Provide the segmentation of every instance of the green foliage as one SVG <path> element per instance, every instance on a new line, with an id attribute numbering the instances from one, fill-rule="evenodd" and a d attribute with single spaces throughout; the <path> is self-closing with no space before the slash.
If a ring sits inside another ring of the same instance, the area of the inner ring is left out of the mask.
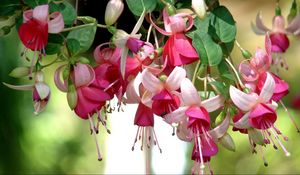
<path id="1" fill-rule="evenodd" d="M 144 9 L 144 7 L 147 12 L 150 12 L 154 10 L 157 4 L 157 0 L 126 0 L 128 6 L 131 11 L 134 15 L 139 16 L 141 15 Z"/>
<path id="2" fill-rule="evenodd" d="M 33 8 L 39 5 L 46 4 L 48 3 L 48 0 L 24 0 L 24 3 L 28 5 L 29 7 Z"/>
<path id="3" fill-rule="evenodd" d="M 9 16 L 14 14 L 16 10 L 20 10 L 21 9 L 21 5 L 19 0 L 1 0 L 0 3 L 0 16 Z"/>
<path id="4" fill-rule="evenodd" d="M 77 55 L 80 50 L 80 42 L 78 40 L 74 39 L 70 38 L 72 39 L 68 39 L 67 42 L 67 47 L 71 55 L 72 56 Z"/>

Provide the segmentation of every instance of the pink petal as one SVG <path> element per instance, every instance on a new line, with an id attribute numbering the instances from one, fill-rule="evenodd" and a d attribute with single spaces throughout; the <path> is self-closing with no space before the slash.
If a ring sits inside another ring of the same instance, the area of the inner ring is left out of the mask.
<path id="1" fill-rule="evenodd" d="M 35 85 L 14 85 L 8 84 L 4 82 L 3 83 L 4 85 L 12 89 L 17 90 L 33 90 L 34 86 Z"/>
<path id="2" fill-rule="evenodd" d="M 141 98 L 141 102 L 150 108 L 152 108 L 152 98 L 154 94 L 149 91 L 145 90 L 147 91 L 143 91 L 145 92 L 143 93 Z"/>
<path id="3" fill-rule="evenodd" d="M 134 79 L 128 84 L 126 92 L 126 96 L 127 98 L 126 103 L 130 103 L 128 104 L 134 103 L 138 103 L 142 100 L 140 100 L 140 96 L 139 87 L 141 83 L 141 74 L 139 73 L 135 79 Z"/>
<path id="4" fill-rule="evenodd" d="M 257 80 L 258 76 L 258 72 L 256 71 L 255 67 L 254 67 L 250 64 L 249 63 L 247 60 L 245 60 L 241 62 L 239 66 L 239 71 L 241 75 L 245 81 L 250 82 Z"/>
<path id="5" fill-rule="evenodd" d="M 185 21 L 181 16 L 175 15 L 174 16 L 170 16 L 169 18 L 170 24 L 169 22 L 171 31 L 173 34 L 177 33 L 181 33 L 185 31 L 186 27 Z"/>
<path id="6" fill-rule="evenodd" d="M 265 48 L 266 52 L 269 57 L 269 62 L 272 62 L 272 54 L 271 56 L 272 52 L 272 45 L 269 33 L 268 31 L 267 34 L 265 36 Z"/>
<path id="7" fill-rule="evenodd" d="M 170 17 L 168 13 L 166 8 L 164 9 L 163 10 L 163 18 L 165 30 L 167 32 L 171 32 L 169 33 L 173 32 L 171 30 L 170 21 Z"/>
<path id="8" fill-rule="evenodd" d="M 266 32 L 271 30 L 269 29 L 263 24 L 261 12 L 259 12 L 256 17 L 256 27 L 260 30 Z"/>
<path id="9" fill-rule="evenodd" d="M 181 91 L 183 103 L 187 106 L 198 105 L 201 103 L 201 100 L 196 89 L 192 83 L 189 79 L 185 78 L 181 83 Z"/>
<path id="10" fill-rule="evenodd" d="M 210 98 L 206 100 L 202 101 L 201 105 L 209 112 L 212 112 L 220 108 L 224 105 L 224 98 L 222 96 L 218 95 L 217 96 Z"/>
<path id="11" fill-rule="evenodd" d="M 66 65 L 61 65 L 60 68 L 59 66 L 55 72 L 54 77 L 55 86 L 56 84 L 57 88 L 63 92 L 67 92 L 68 90 L 67 85 L 68 87 L 67 82 L 67 81 L 62 82 L 60 78 L 60 76 L 62 73 L 63 69 L 65 66 Z"/>
<path id="12" fill-rule="evenodd" d="M 48 22 L 49 6 L 47 5 L 39 5 L 41 6 L 36 6 L 33 10 L 33 18 L 40 21 L 40 22 L 44 23 L 48 23 Z"/>
<path id="13" fill-rule="evenodd" d="M 193 139 L 193 135 L 192 131 L 188 128 L 187 123 L 188 125 L 187 119 L 184 119 L 178 123 L 177 130 L 176 134 L 179 139 L 186 142 L 191 142 Z"/>
<path id="14" fill-rule="evenodd" d="M 87 86 L 92 83 L 95 78 L 95 73 L 93 69 L 90 65 L 78 63 L 74 66 L 74 82 L 76 87 L 85 86 Z"/>
<path id="15" fill-rule="evenodd" d="M 272 45 L 272 52 L 276 52 L 281 53 L 285 52 L 288 49 L 289 45 L 289 40 L 286 34 L 284 33 L 272 33 L 270 34 L 270 38 Z"/>
<path id="16" fill-rule="evenodd" d="M 223 136 L 227 131 L 229 127 L 230 121 L 230 114 L 228 113 L 225 118 L 220 125 L 217 126 L 213 129 L 208 132 L 211 137 L 215 140 L 217 140 Z"/>
<path id="17" fill-rule="evenodd" d="M 134 124 L 140 126 L 152 126 L 153 128 L 154 124 L 154 116 L 152 111 L 151 108 L 149 108 L 142 103 L 139 103 L 138 108 L 135 115 Z"/>
<path id="18" fill-rule="evenodd" d="M 248 121 L 250 113 L 251 112 L 248 112 L 244 114 L 238 121 L 234 123 L 234 127 L 235 127 L 239 129 L 246 129 L 251 127 Z"/>
<path id="19" fill-rule="evenodd" d="M 23 23 L 25 23 L 31 19 L 32 19 L 33 15 L 33 10 L 31 9 L 32 10 L 27 10 L 23 12 Z"/>
<path id="20" fill-rule="evenodd" d="M 185 36 L 185 35 L 181 33 L 178 33 L 174 35 L 174 49 L 176 49 L 182 56 L 187 57 L 194 60 L 197 58 L 198 60 L 198 55 L 195 49 L 192 45 L 191 40 Z"/>
<path id="21" fill-rule="evenodd" d="M 177 123 L 188 118 L 187 117 L 185 114 L 185 113 L 188 108 L 189 107 L 179 107 L 179 108 L 172 112 L 164 116 L 164 121 L 170 124 L 175 123 Z"/>
<path id="22" fill-rule="evenodd" d="M 48 32 L 51 33 L 60 33 L 64 28 L 64 22 L 62 14 L 59 12 L 55 12 L 51 14 L 50 17 L 51 18 L 49 22 L 48 23 Z"/>
<path id="23" fill-rule="evenodd" d="M 163 83 L 155 76 L 149 71 L 146 68 L 142 73 L 142 83 L 145 88 L 146 89 L 151 92 L 155 94 L 159 92 L 163 89 Z"/>
<path id="24" fill-rule="evenodd" d="M 266 73 L 267 75 L 267 77 L 265 81 L 264 85 L 261 90 L 260 95 L 259 95 L 261 99 L 265 102 L 268 102 L 271 98 L 273 95 L 275 87 L 275 82 L 273 78 L 270 73 Z"/>
<path id="25" fill-rule="evenodd" d="M 249 111 L 256 103 L 257 99 L 258 98 L 251 94 L 247 94 L 239 90 L 233 86 L 230 86 L 230 96 L 233 102 L 237 107 L 243 111 Z"/>
<path id="26" fill-rule="evenodd" d="M 168 29 L 164 30 L 156 25 L 153 21 L 150 13 L 149 18 L 151 23 L 154 27 L 156 30 L 162 34 L 167 36 L 172 35 L 171 30 L 170 29 L 166 30 Z M 164 23 L 166 27 L 167 22 L 164 22 Z M 166 19 L 164 16 L 164 21 Z"/>
<path id="27" fill-rule="evenodd" d="M 263 49 L 259 48 L 257 48 L 255 55 L 255 57 L 250 60 L 251 65 L 256 68 L 257 72 L 261 73 L 264 72 L 268 71 L 272 62 L 272 58 L 268 55 L 266 53 Z"/>
<path id="28" fill-rule="evenodd" d="M 277 118 L 276 112 L 272 109 L 270 108 L 266 105 L 262 103 L 260 103 L 250 112 L 249 119 L 249 124 L 253 127 L 259 129 L 267 129 L 272 126 L 275 122 Z"/>
<path id="29" fill-rule="evenodd" d="M 184 69 L 180 67 L 175 67 L 171 73 L 168 77 L 166 81 L 166 85 L 168 88 L 168 90 L 173 91 L 178 90 L 183 79 L 185 79 L 186 75 L 186 73 L 185 69 Z"/>
<path id="30" fill-rule="evenodd" d="M 294 33 L 292 34 L 297 35 L 300 33 L 300 15 L 297 15 L 289 24 L 285 30 L 290 33 Z"/>
<path id="31" fill-rule="evenodd" d="M 210 118 L 209 114 L 206 110 L 205 108 L 197 106 L 193 106 L 191 107 L 190 107 L 186 110 L 185 115 L 188 116 L 189 121 L 188 123 L 188 127 L 193 129 L 194 134 L 195 133 L 194 129 L 195 130 L 199 131 L 201 133 L 204 131 L 200 130 L 203 128 L 205 130 L 209 130 L 210 126 Z"/>

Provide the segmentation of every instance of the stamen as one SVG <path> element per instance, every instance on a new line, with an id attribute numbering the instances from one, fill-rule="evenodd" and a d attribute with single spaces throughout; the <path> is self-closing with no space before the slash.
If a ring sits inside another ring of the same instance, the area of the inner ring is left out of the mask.
<path id="1" fill-rule="evenodd" d="M 262 155 L 263 163 L 264 161 L 264 166 L 267 167 L 268 165 L 268 164 L 265 157 L 264 152 L 262 149 L 261 145 L 259 148 L 260 148 L 260 151 Z"/>
<path id="2" fill-rule="evenodd" d="M 151 128 L 150 127 L 146 127 L 145 129 L 146 133 L 146 139 L 147 147 L 150 148 L 150 144 L 151 138 L 150 134 L 152 134 L 150 132 Z"/>
<path id="3" fill-rule="evenodd" d="M 294 118 L 288 110 L 284 103 L 283 104 L 282 100 L 280 100 L 280 103 L 288 115 L 290 119 L 295 127 L 298 133 L 300 133 L 300 130 Z"/>
<path id="4" fill-rule="evenodd" d="M 175 134 L 175 128 L 176 127 L 172 126 L 172 136 L 176 135 Z M 177 130 L 178 132 L 180 131 L 178 130 Z"/>
<path id="5" fill-rule="evenodd" d="M 89 117 L 90 127 L 93 132 L 92 131 L 96 145 L 97 152 L 98 156 L 98 160 L 101 161 L 102 161 L 102 156 L 101 155 L 99 146 L 98 141 L 96 135 L 96 131 L 94 130 L 95 128 L 93 121 L 91 116 L 87 116 Z"/>
<path id="6" fill-rule="evenodd" d="M 104 121 L 100 112 L 101 111 L 97 111 L 97 118 L 99 123 L 100 121 L 105 128 L 108 134 L 111 134 L 111 131 L 107 128 L 107 124 L 106 121 Z"/>
<path id="7" fill-rule="evenodd" d="M 280 140 L 276 132 L 273 131 L 275 130 L 274 127 L 273 127 L 271 128 L 270 129 L 270 130 L 272 133 L 274 137 L 278 142 L 284 152 L 287 157 L 291 155 L 290 154 L 284 146 Z"/>
<path id="8" fill-rule="evenodd" d="M 153 127 L 152 131 L 153 129 L 153 133 L 155 141 L 156 142 L 159 149 L 160 153 L 162 153 L 162 150 L 160 146 L 159 147 L 159 143 L 154 129 Z"/>
<path id="9" fill-rule="evenodd" d="M 197 145 L 199 150 L 200 160 L 201 161 L 200 164 L 200 170 L 202 174 L 205 167 L 203 158 L 202 154 L 201 141 L 199 130 L 197 130 L 197 138 L 198 144 Z"/>
<path id="10" fill-rule="evenodd" d="M 144 127 L 141 128 L 142 132 L 141 130 L 142 134 L 142 135 L 141 138 L 142 136 L 141 145 L 141 151 L 143 151 L 144 137 Z"/>
<path id="11" fill-rule="evenodd" d="M 132 151 L 134 151 L 134 148 L 137 141 L 137 138 L 139 134 L 140 127 L 138 127 L 137 131 L 134 142 L 132 147 Z"/>

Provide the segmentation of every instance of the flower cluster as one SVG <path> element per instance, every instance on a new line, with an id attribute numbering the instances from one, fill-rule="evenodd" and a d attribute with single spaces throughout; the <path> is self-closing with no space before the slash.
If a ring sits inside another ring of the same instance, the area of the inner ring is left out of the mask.
<path id="1" fill-rule="evenodd" d="M 273 53 L 285 53 L 290 44 L 287 34 L 298 34 L 300 30 L 300 16 L 294 16 L 286 29 L 279 6 L 276 7 L 276 15 L 273 20 L 273 26 L 272 31 L 262 24 L 260 12 L 257 17 L 256 24 L 252 26 L 256 33 L 265 35 L 265 49 L 258 48 L 253 56 L 246 50 L 241 47 L 236 40 L 236 28 L 234 20 L 228 9 L 217 2 L 211 2 L 208 7 L 203 0 L 192 0 L 190 9 L 176 9 L 174 5 L 164 1 L 158 3 L 165 8 L 148 9 L 149 4 L 157 5 L 157 1 L 147 1 L 147 5 L 127 1 L 133 13 L 140 18 L 130 34 L 117 27 L 116 23 L 124 8 L 123 0 L 110 0 L 107 5 L 105 16 L 105 25 L 99 24 L 95 18 L 78 16 L 70 20 L 67 13 L 64 17 L 59 8 L 50 8 L 58 10 L 49 14 L 49 8 L 59 3 L 70 11 L 75 10 L 65 2 L 52 2 L 48 4 L 38 5 L 32 9 L 23 12 L 23 23 L 18 27 L 19 37 L 26 49 L 24 55 L 28 58 L 28 50 L 33 51 L 30 67 L 21 67 L 14 69 L 10 75 L 17 78 L 24 77 L 34 78 L 34 84 L 17 86 L 4 83 L 8 87 L 19 90 L 32 90 L 35 114 L 42 112 L 50 99 L 50 87 L 45 83 L 43 69 L 56 63 L 60 63 L 53 76 L 55 84 L 60 91 L 65 92 L 70 109 L 74 111 L 78 117 L 89 122 L 91 132 L 94 136 L 98 154 L 98 160 L 102 160 L 97 138 L 100 123 L 104 126 L 110 135 L 110 131 L 106 123 L 107 114 L 116 110 L 120 111 L 128 104 L 137 104 L 134 123 L 138 127 L 132 150 L 137 142 L 141 141 L 141 150 L 156 145 L 161 153 L 163 145 L 159 145 L 158 139 L 159 133 L 155 133 L 155 116 L 173 127 L 173 135 L 177 135 L 180 140 L 191 143 L 193 147 L 191 158 L 194 162 L 191 174 L 204 174 L 206 165 L 212 174 L 210 162 L 218 152 L 218 146 L 222 145 L 229 150 L 235 150 L 235 144 L 229 133 L 230 129 L 248 135 L 253 153 L 271 143 L 276 150 L 279 144 L 286 156 L 290 155 L 281 140 L 288 140 L 276 126 L 278 102 L 285 108 L 281 99 L 289 93 L 289 84 L 281 78 L 278 72 L 272 72 L 272 67 L 277 68 L 279 62 L 287 68 L 285 60 L 277 58 Z M 97 27 L 105 28 L 112 33 L 111 40 L 96 47 L 93 53 L 93 61 L 81 56 L 91 46 Z M 232 48 L 227 47 L 236 43 L 245 58 L 236 69 L 230 55 Z M 49 64 L 44 64 L 45 55 L 55 54 L 57 58 Z M 149 26 L 144 35 L 139 32 L 142 27 Z M 118 101 L 117 106 L 113 106 L 110 102 L 115 97 Z M 139 10 L 138 5 L 144 7 L 143 11 Z M 153 14 L 149 11 L 156 11 L 159 16 Z M 293 123 L 299 131 L 295 122 L 290 115 Z"/>

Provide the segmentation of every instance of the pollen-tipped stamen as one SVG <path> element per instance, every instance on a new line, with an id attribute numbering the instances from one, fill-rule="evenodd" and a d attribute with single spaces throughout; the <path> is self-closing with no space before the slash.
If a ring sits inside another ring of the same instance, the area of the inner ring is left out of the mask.
<path id="1" fill-rule="evenodd" d="M 203 158 L 201 144 L 201 140 L 199 130 L 197 130 L 197 137 L 196 135 L 197 139 L 197 145 L 199 150 L 200 162 L 200 170 L 204 170 L 205 167 Z"/>
<path id="2" fill-rule="evenodd" d="M 96 134 L 95 127 L 93 120 L 91 116 L 88 116 L 90 124 L 90 127 L 92 131 L 96 146 L 98 156 L 98 160 L 101 161 L 102 161 L 102 156 L 101 155 L 99 146 L 98 141 Z"/>
<path id="3" fill-rule="evenodd" d="M 136 143 L 138 139 L 140 127 L 138 127 L 135 138 L 132 148 L 132 151 L 134 151 L 134 148 Z"/>
<path id="4" fill-rule="evenodd" d="M 111 134 L 111 131 L 107 128 L 107 124 L 105 120 L 104 122 L 104 119 L 103 119 L 101 114 L 100 111 L 97 111 L 97 115 L 98 123 L 101 122 L 101 123 L 105 128 L 108 134 Z"/>
<path id="5" fill-rule="evenodd" d="M 273 125 L 271 129 L 270 127 L 270 130 L 274 137 L 278 142 L 280 146 L 284 152 L 286 156 L 290 156 L 290 152 L 287 151 L 287 150 L 280 140 L 280 137 L 279 139 L 278 134 L 273 130 L 275 130 Z"/>
<path id="6" fill-rule="evenodd" d="M 300 130 L 294 118 L 289 111 L 285 105 L 282 101 L 281 99 L 280 102 L 280 103 L 288 115 L 293 124 L 297 130 L 298 133 L 300 133 Z"/>
<path id="7" fill-rule="evenodd" d="M 160 146 L 154 129 L 153 127 L 152 132 L 153 130 L 154 139 L 159 149 L 160 153 L 162 153 L 162 150 Z"/>

